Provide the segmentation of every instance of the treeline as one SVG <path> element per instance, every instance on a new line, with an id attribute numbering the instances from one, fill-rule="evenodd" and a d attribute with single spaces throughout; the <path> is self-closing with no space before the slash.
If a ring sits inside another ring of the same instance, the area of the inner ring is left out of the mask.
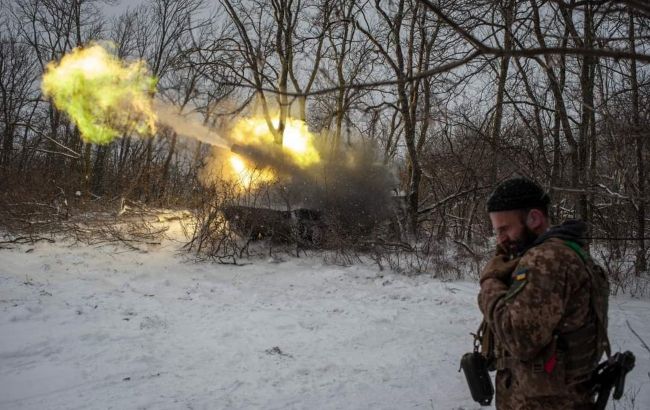
<path id="1" fill-rule="evenodd" d="M 634 261 L 637 274 L 647 270 L 648 170 L 650 5 L 638 0 L 402 0 L 367 2 L 352 0 L 221 0 L 216 4 L 200 0 L 148 0 L 113 17 L 104 16 L 105 3 L 99 0 L 8 0 L 0 3 L 0 118 L 1 136 L 0 169 L 5 199 L 33 189 L 45 197 L 68 196 L 77 191 L 87 198 L 126 198 L 160 204 L 182 203 L 202 191 L 197 177 L 210 148 L 162 128 L 154 138 L 142 139 L 127 135 L 105 147 L 84 143 L 75 127 L 42 96 L 38 83 L 46 65 L 74 48 L 96 41 L 111 41 L 119 58 L 145 60 L 159 81 L 157 97 L 200 115 L 206 125 L 216 127 L 254 106 L 262 110 L 280 107 L 280 121 L 273 133 L 281 140 L 287 115 L 305 119 L 312 130 L 326 135 L 333 148 L 343 150 L 361 139 L 375 142 L 384 162 L 396 165 L 407 217 L 405 232 L 408 237 L 451 238 L 470 247 L 490 235 L 482 205 L 493 184 L 515 173 L 537 179 L 555 199 L 553 219 L 582 218 L 592 222 L 591 237 L 600 239 L 612 257 Z"/>

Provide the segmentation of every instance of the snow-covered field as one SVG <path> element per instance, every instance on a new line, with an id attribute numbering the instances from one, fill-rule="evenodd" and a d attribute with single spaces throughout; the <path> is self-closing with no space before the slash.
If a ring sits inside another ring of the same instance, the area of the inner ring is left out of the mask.
<path id="1" fill-rule="evenodd" d="M 478 286 L 468 282 L 443 283 L 424 275 L 413 278 L 378 271 L 373 265 L 327 266 L 319 256 L 252 262 L 244 267 L 191 262 L 176 252 L 180 244 L 169 240 L 143 254 L 114 247 L 71 246 L 65 243 L 27 245 L 0 251 L 0 409 L 476 409 L 458 367 L 459 357 L 471 348 L 471 336 L 480 319 L 475 302 Z M 650 409 L 650 356 L 628 327 L 627 321 L 646 342 L 650 342 L 650 302 L 618 297 L 610 302 L 610 332 L 614 349 L 630 349 L 637 354 L 637 367 L 628 379 L 627 396 L 616 408 Z"/>

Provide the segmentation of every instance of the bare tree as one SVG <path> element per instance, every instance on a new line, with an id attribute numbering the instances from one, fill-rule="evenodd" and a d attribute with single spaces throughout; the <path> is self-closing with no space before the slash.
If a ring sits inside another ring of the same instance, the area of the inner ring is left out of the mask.
<path id="1" fill-rule="evenodd" d="M 137 11 L 136 49 L 140 57 L 145 59 L 148 63 L 153 75 L 158 79 L 159 83 L 163 83 L 167 75 L 174 70 L 174 66 L 190 44 L 190 33 L 203 23 L 198 20 L 197 13 L 203 5 L 203 0 L 149 0 L 149 2 L 141 6 Z M 153 186 L 152 174 L 154 170 L 154 139 L 147 139 L 144 151 L 144 158 L 138 179 L 138 188 L 142 197 L 149 199 L 153 198 L 151 190 Z M 176 146 L 176 134 L 172 134 L 172 139 L 167 157 L 171 157 Z"/>
<path id="2" fill-rule="evenodd" d="M 37 77 L 36 62 L 27 46 L 19 43 L 10 33 L 7 37 L 0 37 L 0 120 L 2 136 L 2 153 L 0 157 L 0 166 L 7 168 L 11 167 L 12 160 L 16 157 L 15 153 L 16 149 L 15 144 L 19 132 L 26 129 L 31 113 L 30 109 L 34 104 Z M 23 144 L 22 149 L 26 148 Z"/>
<path id="3" fill-rule="evenodd" d="M 437 40 L 441 22 L 431 19 L 432 14 L 418 1 L 403 1 L 396 2 L 393 7 L 385 6 L 376 1 L 373 14 L 364 13 L 357 24 L 358 29 L 365 34 L 369 41 L 374 45 L 375 51 L 381 57 L 397 80 L 394 91 L 396 100 L 394 106 L 399 113 L 401 121 L 402 139 L 406 147 L 408 163 L 407 201 L 409 214 L 409 231 L 416 236 L 418 229 L 418 211 L 420 203 L 420 187 L 422 176 L 422 168 L 420 156 L 430 122 L 430 112 L 432 99 L 430 78 L 424 77 L 411 81 L 406 80 L 418 73 L 426 71 L 432 63 L 432 51 Z M 376 20 L 385 31 L 377 31 L 372 28 Z"/>
<path id="4" fill-rule="evenodd" d="M 638 245 L 635 268 L 637 275 L 646 270 L 647 268 L 645 239 L 646 215 L 646 201 L 645 197 L 646 193 L 645 136 L 641 126 L 640 111 L 640 94 L 636 59 L 631 59 L 630 64 L 630 80 L 632 111 L 632 124 L 636 142 L 637 194 L 638 200 L 636 204 Z M 629 16 L 629 22 L 628 33 L 630 52 L 636 53 L 636 17 L 634 11 L 630 9 Z"/>

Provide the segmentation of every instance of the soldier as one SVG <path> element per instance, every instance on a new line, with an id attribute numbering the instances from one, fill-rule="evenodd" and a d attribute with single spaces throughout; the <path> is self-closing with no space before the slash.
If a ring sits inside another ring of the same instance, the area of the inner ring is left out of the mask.
<path id="1" fill-rule="evenodd" d="M 488 200 L 487 208 L 491 222 L 497 236 L 497 252 L 481 272 L 478 302 L 489 331 L 493 336 L 492 364 L 496 369 L 496 406 L 499 410 L 522 409 L 593 409 L 594 399 L 585 383 L 606 349 L 609 355 L 609 347 L 606 334 L 608 283 L 603 270 L 593 262 L 584 248 L 585 224 L 578 221 L 569 221 L 559 226 L 549 227 L 548 207 L 550 199 L 541 187 L 532 181 L 520 177 L 507 180 L 498 185 Z"/>

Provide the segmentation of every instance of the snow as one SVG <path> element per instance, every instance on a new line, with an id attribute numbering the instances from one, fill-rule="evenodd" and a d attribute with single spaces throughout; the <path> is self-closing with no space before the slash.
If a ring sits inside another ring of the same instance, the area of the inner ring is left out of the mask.
<path id="1" fill-rule="evenodd" d="M 477 284 L 469 282 L 442 282 L 425 275 L 410 277 L 378 271 L 377 266 L 360 264 L 348 267 L 327 265 L 319 255 L 281 260 L 254 260 L 243 266 L 196 263 L 177 251 L 180 243 L 168 240 L 141 253 L 118 247 L 41 243 L 0 250 L 0 409 L 480 409 L 471 399 L 462 373 L 457 372 L 460 355 L 471 349 L 470 333 L 476 330 L 480 317 L 476 304 Z M 610 301 L 610 334 L 615 350 L 630 349 L 637 355 L 637 367 L 628 378 L 627 395 L 615 408 L 650 409 L 650 354 L 630 331 L 628 324 L 646 341 L 650 341 L 649 302 L 618 297 Z"/>

